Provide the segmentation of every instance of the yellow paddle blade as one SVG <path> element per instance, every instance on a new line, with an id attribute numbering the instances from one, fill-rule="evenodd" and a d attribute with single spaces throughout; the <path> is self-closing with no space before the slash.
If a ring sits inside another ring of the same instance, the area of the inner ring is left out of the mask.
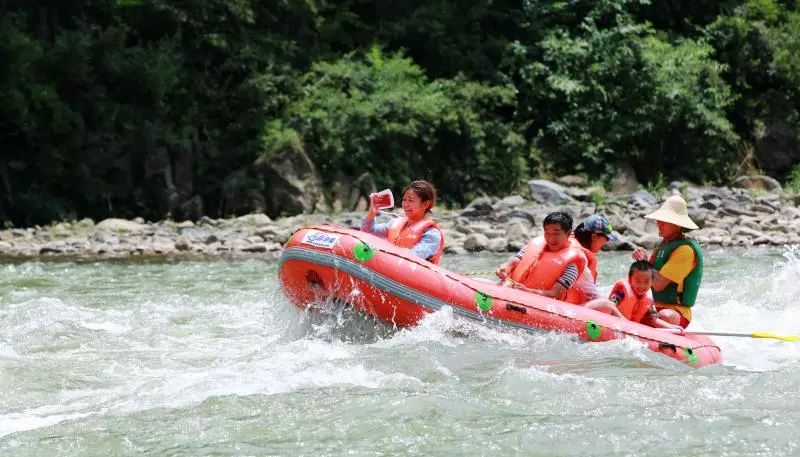
<path id="1" fill-rule="evenodd" d="M 765 332 L 755 332 L 751 334 L 753 338 L 764 338 L 775 339 L 785 341 L 795 341 L 800 340 L 800 335 L 776 335 L 771 333 Z"/>

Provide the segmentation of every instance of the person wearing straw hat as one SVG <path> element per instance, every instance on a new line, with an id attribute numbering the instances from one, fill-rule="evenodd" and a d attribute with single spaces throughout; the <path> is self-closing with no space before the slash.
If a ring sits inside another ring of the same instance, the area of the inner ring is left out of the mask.
<path id="1" fill-rule="evenodd" d="M 687 328 L 692 318 L 692 309 L 696 300 L 703 273 L 703 258 L 701 249 L 697 241 L 687 236 L 687 231 L 699 228 L 689 217 L 686 201 L 679 195 L 673 195 L 668 198 L 659 209 L 644 217 L 657 221 L 657 225 L 662 241 L 648 258 L 655 271 L 652 289 L 660 319 Z M 647 251 L 640 247 L 633 251 L 634 260 L 648 260 Z"/>

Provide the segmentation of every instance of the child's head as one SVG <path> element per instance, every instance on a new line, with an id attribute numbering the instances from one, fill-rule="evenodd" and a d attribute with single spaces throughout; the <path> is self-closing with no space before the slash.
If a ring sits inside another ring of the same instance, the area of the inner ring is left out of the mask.
<path id="1" fill-rule="evenodd" d="M 646 260 L 641 260 L 635 262 L 630 266 L 628 280 L 633 291 L 639 296 L 645 295 L 651 289 L 653 276 L 650 264 Z"/>

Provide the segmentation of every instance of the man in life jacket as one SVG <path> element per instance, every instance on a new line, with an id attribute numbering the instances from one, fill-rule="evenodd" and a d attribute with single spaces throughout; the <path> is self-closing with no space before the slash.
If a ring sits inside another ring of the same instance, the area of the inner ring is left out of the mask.
<path id="1" fill-rule="evenodd" d="M 659 209 L 644 217 L 656 220 L 662 242 L 648 258 L 655 271 L 652 289 L 656 306 L 662 319 L 686 328 L 692 319 L 692 308 L 695 304 L 703 273 L 703 256 L 698 242 L 688 237 L 685 232 L 699 227 L 689 218 L 686 201 L 680 195 L 673 195 L 667 199 Z M 640 247 L 633 251 L 633 260 L 643 260 L 648 259 L 647 251 Z"/>
<path id="2" fill-rule="evenodd" d="M 660 318 L 654 302 L 651 290 L 653 275 L 653 271 L 648 261 L 635 261 L 630 267 L 628 277 L 615 283 L 607 300 L 603 299 L 593 300 L 586 304 L 586 308 L 593 309 L 635 322 L 658 328 L 666 328 L 681 329 L 678 325 L 672 324 Z"/>
<path id="3" fill-rule="evenodd" d="M 579 277 L 574 287 L 568 290 L 568 294 L 575 295 L 566 301 L 581 304 L 600 297 L 596 284 L 598 275 L 596 255 L 609 240 L 618 240 L 618 234 L 614 232 L 608 219 L 603 214 L 595 214 L 588 217 L 575 228 L 570 241 L 574 247 L 580 249 L 587 260 L 587 266 Z"/>
<path id="4" fill-rule="evenodd" d="M 566 301 L 571 298 L 568 293 L 586 267 L 587 259 L 578 248 L 573 247 L 569 240 L 572 230 L 572 217 L 562 212 L 555 212 L 546 216 L 543 223 L 544 235 L 532 239 L 520 252 L 500 266 L 496 273 L 498 277 L 505 280 L 515 288 Z"/>
<path id="5" fill-rule="evenodd" d="M 436 202 L 436 192 L 434 188 L 429 182 L 422 180 L 412 181 L 402 192 L 402 207 L 404 215 L 388 222 L 375 224 L 374 220 L 378 212 L 375 194 L 370 194 L 370 209 L 362 221 L 360 229 L 386 239 L 397 246 L 410 249 L 412 253 L 419 257 L 435 264 L 439 264 L 444 248 L 444 235 L 436 222 L 427 217 Z"/>

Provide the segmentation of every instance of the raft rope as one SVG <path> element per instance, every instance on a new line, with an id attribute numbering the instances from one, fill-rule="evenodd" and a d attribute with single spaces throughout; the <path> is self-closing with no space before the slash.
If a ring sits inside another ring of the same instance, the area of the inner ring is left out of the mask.
<path id="1" fill-rule="evenodd" d="M 489 295 L 473 286 L 447 273 L 431 269 L 428 263 L 422 263 L 422 259 L 418 260 L 413 258 L 402 256 L 392 252 L 373 247 L 361 238 L 348 232 L 339 231 L 329 226 L 313 226 L 304 228 L 326 231 L 353 237 L 365 245 L 371 250 L 381 252 L 413 263 L 450 279 L 479 294 Z M 535 309 L 576 322 L 579 322 L 615 332 L 645 340 L 666 344 L 670 346 L 677 346 L 661 340 L 644 336 L 631 332 L 620 329 L 611 328 L 597 324 L 593 320 L 585 321 L 569 315 L 552 310 L 533 307 L 522 302 L 506 299 L 500 299 L 509 303 Z M 719 349 L 717 345 L 700 345 L 692 347 L 682 347 L 685 349 L 693 351 L 705 347 L 711 347 Z"/>

